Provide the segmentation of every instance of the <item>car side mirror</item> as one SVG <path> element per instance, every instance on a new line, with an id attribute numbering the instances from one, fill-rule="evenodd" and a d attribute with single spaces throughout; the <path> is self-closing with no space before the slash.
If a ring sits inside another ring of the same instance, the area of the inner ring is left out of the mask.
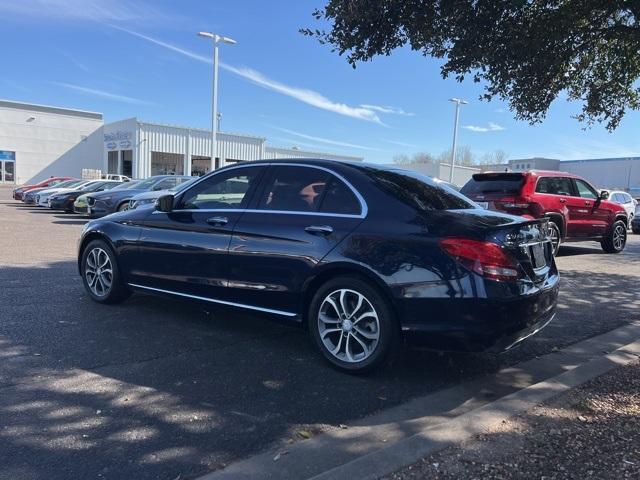
<path id="1" fill-rule="evenodd" d="M 156 200 L 155 205 L 155 209 L 162 212 L 168 213 L 172 211 L 174 202 L 174 196 L 169 194 L 170 195 L 165 195 L 161 196 Z"/>
<path id="2" fill-rule="evenodd" d="M 600 192 L 599 200 L 607 200 L 609 197 L 609 192 L 604 190 Z"/>

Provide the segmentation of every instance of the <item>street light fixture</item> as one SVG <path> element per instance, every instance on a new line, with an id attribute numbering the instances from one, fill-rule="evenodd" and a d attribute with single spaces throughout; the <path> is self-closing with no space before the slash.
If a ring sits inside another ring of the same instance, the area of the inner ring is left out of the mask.
<path id="1" fill-rule="evenodd" d="M 457 98 L 452 98 L 448 100 L 456 104 L 454 126 L 453 143 L 452 148 L 451 161 L 449 182 L 453 184 L 453 179 L 454 171 L 457 142 L 458 125 L 460 104 L 468 104 L 468 102 L 464 100 Z"/>
<path id="2" fill-rule="evenodd" d="M 218 82 L 218 47 L 220 43 L 231 45 L 238 43 L 236 41 L 228 37 L 221 36 L 211 32 L 198 32 L 198 36 L 211 40 L 213 44 L 213 78 L 212 95 L 211 140 L 211 164 L 210 169 L 212 172 L 215 168 L 215 161 L 217 154 L 217 119 L 218 115 L 217 108 Z"/>

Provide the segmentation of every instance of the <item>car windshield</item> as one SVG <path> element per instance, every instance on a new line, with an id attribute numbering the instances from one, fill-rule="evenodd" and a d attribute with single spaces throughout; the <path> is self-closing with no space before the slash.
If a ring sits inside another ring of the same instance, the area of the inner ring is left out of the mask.
<path id="1" fill-rule="evenodd" d="M 461 188 L 461 193 L 465 195 L 498 193 L 509 194 L 518 194 L 524 181 L 524 176 L 519 173 L 488 173 L 484 174 L 474 174 L 470 180 Z"/>
<path id="2" fill-rule="evenodd" d="M 81 183 L 83 181 L 79 180 L 67 180 L 69 181 L 62 182 L 56 185 L 55 187 L 58 188 L 63 188 L 75 186 Z"/>
<path id="3" fill-rule="evenodd" d="M 96 189 L 100 187 L 103 183 L 103 181 L 92 181 L 84 184 L 79 187 L 78 189 L 87 190 L 91 191 Z"/>
<path id="4" fill-rule="evenodd" d="M 136 188 L 139 189 L 145 190 L 149 189 L 155 184 L 163 178 L 153 177 L 151 177 L 144 180 L 142 180 L 137 184 Z"/>
<path id="5" fill-rule="evenodd" d="M 200 179 L 200 177 L 196 177 L 186 181 L 180 183 L 169 189 L 167 190 L 173 192 L 178 192 L 194 183 L 195 181 Z"/>
<path id="6" fill-rule="evenodd" d="M 118 186 L 113 187 L 112 190 L 121 190 L 137 188 L 141 181 L 137 180 L 133 181 L 131 181 L 119 184 L 116 185 Z"/>
<path id="7" fill-rule="evenodd" d="M 468 209 L 473 209 L 477 208 L 471 201 L 442 182 L 438 182 L 428 176 L 408 170 L 390 170 L 369 168 L 368 173 L 383 190 L 389 193 L 407 205 L 422 211 Z"/>

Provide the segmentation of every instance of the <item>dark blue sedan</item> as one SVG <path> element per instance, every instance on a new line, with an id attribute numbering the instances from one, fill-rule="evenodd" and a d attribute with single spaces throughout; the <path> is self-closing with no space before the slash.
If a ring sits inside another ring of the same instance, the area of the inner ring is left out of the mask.
<path id="1" fill-rule="evenodd" d="M 318 160 L 255 161 L 214 171 L 177 194 L 161 196 L 155 204 L 92 221 L 85 226 L 79 246 L 78 266 L 89 297 L 100 303 L 122 302 L 134 291 L 176 297 L 255 311 L 295 322 L 307 329 L 320 352 L 333 366 L 348 372 L 364 372 L 385 362 L 401 343 L 429 349 L 463 351 L 506 350 L 543 328 L 554 316 L 558 291 L 558 277 L 545 220 L 532 220 L 484 210 L 445 184 L 414 172 L 362 163 L 344 163 Z"/>
<path id="2" fill-rule="evenodd" d="M 185 182 L 194 178 L 189 176 L 171 175 L 156 175 L 140 181 L 129 182 L 121 188 L 107 192 L 103 192 L 92 194 L 87 196 L 87 214 L 91 217 L 95 218 L 104 216 L 119 211 L 123 211 L 127 209 L 131 198 L 136 195 L 148 191 L 157 191 L 169 189 L 174 187 L 180 183 Z"/>

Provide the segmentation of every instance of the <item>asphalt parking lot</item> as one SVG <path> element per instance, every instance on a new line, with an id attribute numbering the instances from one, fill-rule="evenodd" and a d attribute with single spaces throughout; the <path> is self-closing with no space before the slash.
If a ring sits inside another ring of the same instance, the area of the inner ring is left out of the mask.
<path id="1" fill-rule="evenodd" d="M 366 377 L 347 376 L 330 369 L 312 349 L 303 331 L 267 321 L 260 316 L 227 310 L 206 310 L 200 305 L 136 295 L 118 307 L 94 304 L 85 294 L 76 268 L 76 240 L 85 221 L 82 217 L 29 207 L 10 199 L 10 189 L 0 188 L 0 453 L 0 479 L 26 479 L 113 478 L 160 479 L 193 478 L 279 444 L 331 428 L 359 419 L 425 394 L 589 338 L 640 318 L 640 235 L 630 235 L 626 250 L 620 255 L 605 255 L 595 242 L 563 247 L 557 260 L 562 276 L 560 309 L 554 323 L 519 348 L 504 355 L 441 355 L 424 352 L 405 353 L 391 366 Z"/>

